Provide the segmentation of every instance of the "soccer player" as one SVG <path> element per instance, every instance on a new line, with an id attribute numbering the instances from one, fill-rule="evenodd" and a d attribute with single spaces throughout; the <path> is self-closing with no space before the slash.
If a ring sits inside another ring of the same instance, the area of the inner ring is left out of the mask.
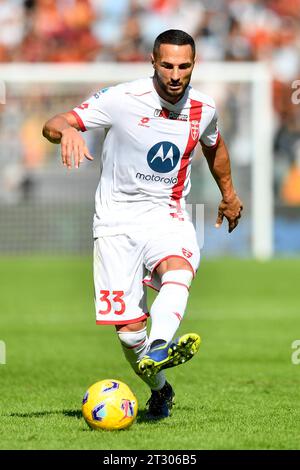
<path id="1" fill-rule="evenodd" d="M 62 163 L 68 168 L 78 167 L 85 158 L 92 159 L 81 132 L 101 127 L 107 130 L 101 158 L 101 175 L 95 198 L 94 233 L 94 272 L 96 323 L 100 325 L 114 324 L 126 358 L 134 370 L 151 388 L 147 417 L 151 420 L 168 417 L 172 407 L 174 392 L 172 387 L 166 380 L 164 370 L 189 360 L 199 350 L 200 338 L 196 333 L 189 333 L 172 340 L 185 312 L 191 283 L 199 266 L 200 256 L 194 228 L 185 209 L 185 199 L 190 189 L 190 176 L 193 151 L 199 141 L 211 172 L 221 192 L 222 200 L 219 206 L 216 227 L 220 226 L 224 217 L 228 220 L 230 233 L 237 225 L 242 212 L 242 204 L 236 193 L 232 182 L 229 155 L 218 130 L 216 108 L 212 98 L 195 90 L 189 85 L 195 61 L 195 46 L 193 38 L 182 30 L 169 30 L 160 34 L 155 40 L 152 57 L 154 76 L 100 90 L 74 110 L 54 116 L 44 125 L 43 134 L 50 142 L 61 144 Z M 146 302 L 146 285 L 156 289 L 158 294 L 150 309 L 151 325 L 149 337 L 147 335 L 146 322 L 149 315 Z"/>

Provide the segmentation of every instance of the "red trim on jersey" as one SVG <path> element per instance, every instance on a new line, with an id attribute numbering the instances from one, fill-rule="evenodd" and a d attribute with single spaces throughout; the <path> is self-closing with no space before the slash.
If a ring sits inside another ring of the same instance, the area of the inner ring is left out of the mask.
<path id="1" fill-rule="evenodd" d="M 218 146 L 220 139 L 221 135 L 220 137 L 220 132 L 218 132 L 216 143 L 214 145 L 210 146 L 206 145 L 200 138 L 200 142 L 202 146 L 208 149 L 214 149 Z"/>
<path id="2" fill-rule="evenodd" d="M 72 114 L 73 114 L 73 115 L 76 119 L 81 131 L 84 132 L 87 130 L 82 120 L 78 114 L 77 115 L 76 111 L 73 110 L 69 112 Z"/>
<path id="3" fill-rule="evenodd" d="M 150 279 L 148 279 L 144 278 L 142 282 L 146 286 L 151 288 L 158 292 L 160 291 L 155 287 L 153 286 L 152 281 L 154 273 L 154 272 L 156 269 L 161 263 L 162 262 L 168 259 L 173 257 L 176 258 L 184 259 L 189 265 L 191 268 L 193 276 L 194 279 L 195 275 L 195 272 L 193 267 L 189 261 L 185 258 L 183 256 L 177 255 L 169 255 L 159 260 L 155 265 L 152 270 L 150 275 Z"/>
<path id="4" fill-rule="evenodd" d="M 216 109 L 216 107 L 208 104 L 209 103 L 203 103 L 204 105 L 212 108 L 212 109 Z"/>
<path id="5" fill-rule="evenodd" d="M 145 92 L 141 94 L 136 94 L 129 92 L 125 92 L 125 94 L 127 94 L 135 96 L 142 96 L 146 94 L 148 94 L 152 92 L 152 90 Z"/>
<path id="6" fill-rule="evenodd" d="M 147 319 L 149 315 L 149 313 L 146 313 L 140 317 L 136 318 L 137 319 L 119 321 L 119 320 L 106 321 L 100 320 L 96 320 L 96 324 L 99 325 L 114 325 L 112 324 L 119 325 L 124 325 L 138 322 Z"/>
<path id="7" fill-rule="evenodd" d="M 188 292 L 189 291 L 189 287 L 186 285 L 182 283 L 173 281 L 165 281 L 167 282 L 163 282 L 161 285 L 161 287 L 167 284 L 172 284 L 182 286 L 186 288 L 187 288 Z"/>
<path id="8" fill-rule="evenodd" d="M 184 217 L 181 206 L 180 201 L 181 200 L 175 200 L 171 202 L 173 203 L 173 204 L 169 204 L 170 208 L 172 209 L 176 208 L 176 212 L 171 212 L 170 214 L 173 218 L 177 218 L 179 221 L 183 221 L 185 220 Z M 174 205 L 173 205 L 175 202 L 175 208 Z"/>
<path id="9" fill-rule="evenodd" d="M 189 120 L 190 126 L 190 130 L 187 145 L 181 160 L 180 168 L 178 172 L 178 178 L 177 183 L 172 187 L 171 201 L 177 201 L 181 199 L 184 187 L 184 183 L 186 178 L 187 171 L 190 161 L 190 156 L 195 147 L 198 142 L 198 137 L 195 138 L 195 127 L 198 126 L 198 134 L 202 112 L 203 103 L 195 100 L 190 99 L 190 104 L 191 104 Z"/>

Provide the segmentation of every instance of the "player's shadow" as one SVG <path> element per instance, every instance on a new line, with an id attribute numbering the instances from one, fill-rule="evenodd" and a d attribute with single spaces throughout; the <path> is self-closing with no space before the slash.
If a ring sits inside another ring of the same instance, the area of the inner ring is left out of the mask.
<path id="1" fill-rule="evenodd" d="M 63 415 L 68 417 L 80 419 L 82 418 L 82 411 L 80 410 L 63 410 Z"/>
<path id="2" fill-rule="evenodd" d="M 10 413 L 9 416 L 12 417 L 26 418 L 41 417 L 55 415 L 61 415 L 61 414 L 67 417 L 73 418 L 80 419 L 82 418 L 82 414 L 81 410 L 77 410 L 71 409 L 73 410 L 61 410 L 43 411 L 39 411 L 24 413 Z"/>
<path id="3" fill-rule="evenodd" d="M 143 410 L 139 410 L 138 413 L 136 420 L 136 423 L 140 424 L 145 423 L 146 423 L 150 425 L 152 424 L 156 424 L 162 420 L 158 420 L 152 419 L 154 420 L 149 420 L 149 418 L 147 418 L 147 409 L 141 409 Z"/>
<path id="4" fill-rule="evenodd" d="M 7 416 L 13 417 L 24 418 L 36 418 L 54 415 L 62 415 L 69 418 L 78 419 L 82 419 L 82 411 L 78 409 L 66 409 L 62 410 L 56 410 L 34 411 L 26 413 L 11 413 Z M 149 420 L 146 415 L 147 415 L 147 409 L 140 409 L 136 419 L 136 423 L 140 424 L 147 423 L 147 425 L 156 424 L 165 420 Z"/>

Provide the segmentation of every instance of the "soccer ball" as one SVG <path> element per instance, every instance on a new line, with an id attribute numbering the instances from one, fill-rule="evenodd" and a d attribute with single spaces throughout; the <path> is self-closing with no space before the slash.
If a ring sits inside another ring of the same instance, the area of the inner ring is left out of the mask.
<path id="1" fill-rule="evenodd" d="M 114 430 L 127 428 L 132 425 L 136 417 L 138 409 L 138 403 L 136 398 L 133 393 L 127 385 L 119 380 L 111 379 L 106 379 L 95 383 L 89 387 L 82 400 L 82 410 L 83 416 L 89 426 L 94 429 Z"/>

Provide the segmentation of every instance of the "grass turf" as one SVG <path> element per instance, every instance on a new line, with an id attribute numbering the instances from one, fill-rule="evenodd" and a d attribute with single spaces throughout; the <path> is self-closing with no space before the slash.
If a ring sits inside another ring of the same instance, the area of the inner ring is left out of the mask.
<path id="1" fill-rule="evenodd" d="M 180 330 L 181 333 L 192 331 L 199 333 L 203 340 L 199 353 L 190 363 L 166 371 L 176 391 L 176 403 L 172 418 L 151 424 L 144 420 L 145 403 L 150 395 L 147 388 L 132 372 L 123 358 L 113 327 L 95 326 L 94 317 L 91 259 L 33 258 L 28 259 L 14 258 L 2 258 L 0 263 L 1 297 L 0 339 L 6 342 L 7 365 L 0 365 L 0 449 L 261 449 L 300 449 L 300 366 L 291 364 L 292 341 L 300 338 L 300 326 L 298 285 L 300 260 L 276 260 L 266 263 L 244 260 L 204 260 L 192 287 L 188 310 Z M 128 383 L 139 399 L 140 412 L 137 422 L 129 430 L 110 432 L 89 430 L 81 415 L 81 399 L 88 386 L 102 378 L 116 378 Z"/>

